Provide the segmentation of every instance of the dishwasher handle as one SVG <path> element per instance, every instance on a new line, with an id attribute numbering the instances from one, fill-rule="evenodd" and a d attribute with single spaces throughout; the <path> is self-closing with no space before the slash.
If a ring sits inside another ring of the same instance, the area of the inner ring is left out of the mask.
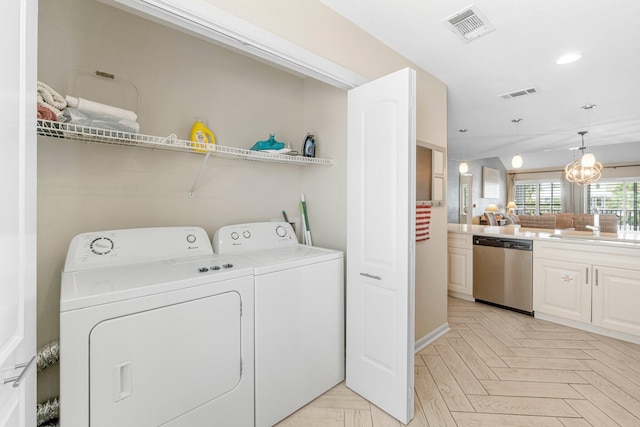
<path id="1" fill-rule="evenodd" d="M 533 247 L 533 241 L 529 240 L 525 240 L 504 238 L 481 236 L 473 235 L 473 246 L 483 246 L 517 250 L 532 251 Z"/>

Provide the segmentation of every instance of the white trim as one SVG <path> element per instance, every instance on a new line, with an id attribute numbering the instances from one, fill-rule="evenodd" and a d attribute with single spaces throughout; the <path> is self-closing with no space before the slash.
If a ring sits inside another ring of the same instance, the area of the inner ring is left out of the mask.
<path id="1" fill-rule="evenodd" d="M 640 337 L 592 325 L 551 315 L 544 313 L 535 312 L 534 315 L 535 318 L 563 325 L 609 337 L 631 342 L 636 344 L 640 344 Z"/>
<path id="2" fill-rule="evenodd" d="M 311 77 L 336 87 L 348 90 L 366 83 L 367 79 L 345 68 L 278 36 L 268 32 L 202 0 L 99 0 L 102 2 L 134 14 L 229 48 L 249 54 L 305 76 Z"/>
<path id="3" fill-rule="evenodd" d="M 448 294 L 450 297 L 454 297 L 460 299 L 472 302 L 475 302 L 475 298 L 471 295 L 459 292 L 458 291 L 448 290 Z"/>
<path id="4" fill-rule="evenodd" d="M 442 325 L 423 337 L 415 341 L 415 353 L 417 353 L 436 340 L 450 331 L 450 328 L 448 322 Z"/>

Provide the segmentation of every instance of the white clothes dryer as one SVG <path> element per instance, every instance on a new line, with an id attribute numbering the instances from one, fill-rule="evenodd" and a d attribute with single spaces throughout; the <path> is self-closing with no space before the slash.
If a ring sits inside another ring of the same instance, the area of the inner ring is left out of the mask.
<path id="1" fill-rule="evenodd" d="M 287 222 L 265 222 L 225 226 L 215 232 L 213 241 L 215 252 L 222 255 L 235 254 L 247 260 L 254 266 L 255 286 L 255 418 L 257 427 L 272 426 L 343 380 L 345 363 L 344 338 L 344 268 L 343 252 L 298 244 L 294 231 Z"/>
<path id="2" fill-rule="evenodd" d="M 170 227 L 106 231 L 80 234 L 71 241 L 62 275 L 60 306 L 60 381 L 61 423 L 64 427 L 219 426 L 254 426 L 253 341 L 253 269 L 242 258 L 215 256 L 206 232 L 198 227 Z"/>

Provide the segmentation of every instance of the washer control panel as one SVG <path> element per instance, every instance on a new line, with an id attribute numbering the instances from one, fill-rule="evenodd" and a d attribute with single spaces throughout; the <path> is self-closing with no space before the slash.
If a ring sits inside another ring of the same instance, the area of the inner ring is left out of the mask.
<path id="1" fill-rule="evenodd" d="M 161 228 L 148 228 L 117 230 L 83 233 L 76 236 L 72 239 L 67 255 L 64 271 L 74 271 L 168 259 L 180 258 L 189 256 L 212 255 L 213 251 L 207 233 L 200 227 L 163 227 Z"/>
<path id="2" fill-rule="evenodd" d="M 214 233 L 213 244 L 214 252 L 219 254 L 232 253 L 238 253 L 257 250 L 287 246 L 294 246 L 298 244 L 295 232 L 290 224 L 286 222 L 260 222 L 258 223 L 251 223 L 231 225 L 222 227 Z"/>

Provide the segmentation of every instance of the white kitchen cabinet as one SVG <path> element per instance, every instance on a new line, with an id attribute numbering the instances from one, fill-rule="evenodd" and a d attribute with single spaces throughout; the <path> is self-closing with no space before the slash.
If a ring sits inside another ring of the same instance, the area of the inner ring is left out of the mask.
<path id="1" fill-rule="evenodd" d="M 537 244 L 534 253 L 533 273 L 534 299 L 533 303 L 535 315 L 547 320 L 565 319 L 575 322 L 572 326 L 585 326 L 589 330 L 601 333 L 620 333 L 628 335 L 619 338 L 640 337 L 640 312 L 637 308 L 637 302 L 640 298 L 640 248 L 630 248 L 599 245 L 592 242 L 579 243 L 565 242 L 545 242 Z"/>
<path id="2" fill-rule="evenodd" d="M 468 234 L 452 233 L 448 233 L 448 291 L 449 295 L 463 299 L 473 301 L 473 263 L 472 240 L 472 235 Z"/>
<path id="3" fill-rule="evenodd" d="M 640 336 L 640 311 L 637 304 L 640 299 L 640 271 L 599 266 L 593 266 L 594 281 L 592 288 L 592 323 L 597 326 Z"/>
<path id="4" fill-rule="evenodd" d="M 589 281 L 591 275 L 591 265 L 547 259 L 534 259 L 533 266 L 533 277 L 534 285 L 533 306 L 534 312 L 541 312 L 576 321 L 591 322 L 591 287 Z"/>

